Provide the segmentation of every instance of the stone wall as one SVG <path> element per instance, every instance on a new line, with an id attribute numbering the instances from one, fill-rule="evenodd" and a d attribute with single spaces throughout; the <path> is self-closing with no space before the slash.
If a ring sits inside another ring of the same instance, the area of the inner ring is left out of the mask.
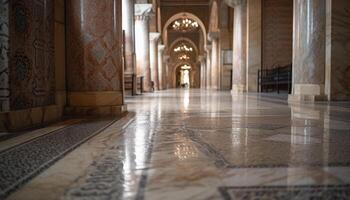
<path id="1" fill-rule="evenodd" d="M 11 10 L 10 23 L 10 60 L 9 64 L 10 68 L 10 110 L 18 110 L 51 105 L 55 104 L 55 79 L 54 56 L 54 0 L 12 0 L 8 2 Z"/>
<path id="2" fill-rule="evenodd" d="M 60 106 L 62 108 L 65 106 L 66 102 L 66 79 L 65 75 L 66 71 L 65 72 L 66 59 L 65 52 L 66 54 L 65 39 L 65 9 L 64 0 L 55 0 L 55 71 L 56 101 L 56 105 Z"/>
<path id="3" fill-rule="evenodd" d="M 9 62 L 8 56 L 9 46 L 9 5 L 8 0 L 0 0 L 0 112 L 7 111 L 9 110 L 9 70 L 8 66 Z"/>
<path id="4" fill-rule="evenodd" d="M 55 64 L 54 53 L 55 47 L 54 4 L 54 0 L 0 0 L 0 7 L 1 14 L 0 25 L 0 48 L 1 52 L 0 57 L 0 89 L 0 100 L 1 104 L 0 121 L 0 131 L 13 131 L 40 126 L 55 121 L 61 117 L 62 113 L 55 104 Z M 59 42 L 64 44 L 64 40 Z"/>
<path id="5" fill-rule="evenodd" d="M 262 37 L 263 51 L 262 53 L 263 57 L 263 68 L 266 69 L 271 68 L 275 65 L 286 65 L 292 63 L 292 50 L 293 34 L 293 0 L 263 0 L 262 2 L 263 28 L 262 32 L 263 38 Z"/>

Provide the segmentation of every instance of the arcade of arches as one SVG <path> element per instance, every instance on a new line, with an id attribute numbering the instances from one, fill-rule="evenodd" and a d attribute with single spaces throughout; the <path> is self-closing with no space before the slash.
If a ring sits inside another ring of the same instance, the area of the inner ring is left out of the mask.
<path id="1" fill-rule="evenodd" d="M 350 199 L 350 0 L 0 0 L 0 199 L 262 199 Z"/>

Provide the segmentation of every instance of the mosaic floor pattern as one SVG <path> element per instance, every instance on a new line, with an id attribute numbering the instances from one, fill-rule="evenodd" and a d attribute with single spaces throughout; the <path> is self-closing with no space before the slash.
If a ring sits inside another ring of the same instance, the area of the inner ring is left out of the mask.
<path id="1" fill-rule="evenodd" d="M 289 104 L 282 98 L 270 99 L 274 96 L 240 95 L 232 95 L 228 92 L 196 90 L 169 90 L 126 99 L 128 109 L 136 114 L 116 122 L 71 152 L 12 194 L 8 199 L 127 199 L 163 200 L 168 199 L 300 199 L 349 199 L 350 169 L 350 128 L 348 103 L 326 104 Z"/>
<path id="2" fill-rule="evenodd" d="M 15 189 L 52 164 L 67 153 L 75 148 L 84 141 L 98 132 L 102 128 L 106 127 L 113 120 L 100 120 L 96 121 L 85 121 L 76 125 L 68 126 L 64 128 L 33 139 L 0 152 L 0 199 L 6 196 Z"/>

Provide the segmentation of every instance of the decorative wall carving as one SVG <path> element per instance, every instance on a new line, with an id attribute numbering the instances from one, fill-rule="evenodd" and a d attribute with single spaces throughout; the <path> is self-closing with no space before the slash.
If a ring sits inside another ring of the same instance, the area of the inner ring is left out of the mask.
<path id="1" fill-rule="evenodd" d="M 54 63 L 54 9 L 53 0 L 10 0 L 9 5 L 11 10 L 10 23 L 13 24 L 10 28 L 10 52 L 11 62 L 9 63 L 10 67 L 10 89 L 11 93 L 10 102 L 10 109 L 14 110 L 51 105 L 55 103 L 55 98 L 54 93 L 55 89 L 54 84 L 55 80 Z"/>
<path id="2" fill-rule="evenodd" d="M 9 1 L 7 0 L 0 0 L 0 111 L 5 111 L 9 109 L 9 72 L 8 63 L 9 61 L 8 57 L 9 47 L 9 23 L 8 25 L 9 19 Z"/>

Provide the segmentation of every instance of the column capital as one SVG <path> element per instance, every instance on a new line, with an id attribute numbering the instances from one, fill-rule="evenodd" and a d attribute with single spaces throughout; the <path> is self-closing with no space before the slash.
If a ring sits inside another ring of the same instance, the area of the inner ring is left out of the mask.
<path id="1" fill-rule="evenodd" d="M 206 52 L 210 52 L 212 49 L 212 45 L 207 45 L 206 48 Z"/>
<path id="2" fill-rule="evenodd" d="M 242 2 L 242 0 L 224 0 L 224 1 L 228 6 L 233 8 L 240 5 Z"/>
<path id="3" fill-rule="evenodd" d="M 152 14 L 153 16 L 153 8 L 152 4 L 135 4 L 134 7 L 134 15 L 136 20 L 148 20 L 148 19 Z"/>
<path id="4" fill-rule="evenodd" d="M 149 40 L 153 42 L 157 42 L 160 37 L 161 34 L 158 32 L 150 32 L 149 35 Z"/>
<path id="5" fill-rule="evenodd" d="M 210 41 L 217 40 L 220 36 L 220 32 L 216 31 L 214 32 L 209 32 L 208 35 L 208 40 Z"/>

